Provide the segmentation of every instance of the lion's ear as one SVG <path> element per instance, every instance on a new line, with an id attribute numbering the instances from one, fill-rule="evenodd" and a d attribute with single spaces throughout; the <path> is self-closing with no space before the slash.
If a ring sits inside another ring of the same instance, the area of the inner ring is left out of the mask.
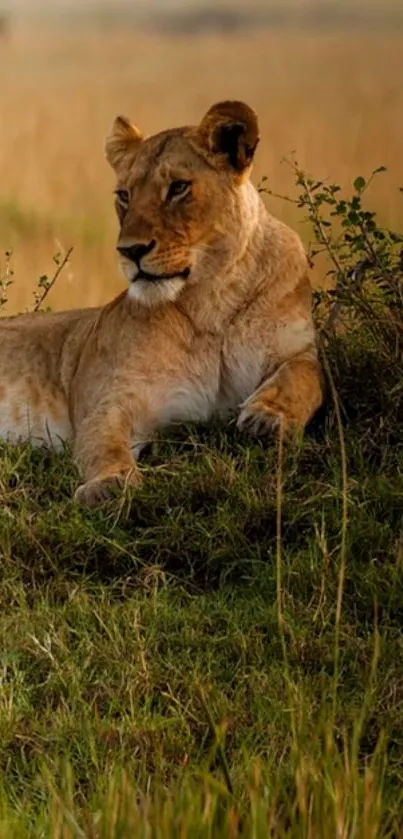
<path id="1" fill-rule="evenodd" d="M 105 151 L 106 157 L 111 166 L 116 170 L 120 169 L 123 164 L 128 164 L 141 143 L 143 138 L 139 130 L 124 116 L 117 116 L 115 119 L 105 144 Z"/>
<path id="2" fill-rule="evenodd" d="M 223 101 L 212 106 L 204 117 L 198 129 L 198 139 L 211 154 L 221 156 L 223 164 L 231 167 L 239 173 L 251 166 L 256 148 L 259 141 L 259 127 L 256 113 L 245 103 L 238 101 Z"/>

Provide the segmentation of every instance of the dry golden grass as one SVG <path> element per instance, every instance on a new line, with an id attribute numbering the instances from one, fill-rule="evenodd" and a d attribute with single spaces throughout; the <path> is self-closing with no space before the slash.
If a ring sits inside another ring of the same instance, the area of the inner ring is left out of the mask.
<path id="1" fill-rule="evenodd" d="M 301 165 L 315 175 L 348 185 L 359 173 L 365 175 L 382 163 L 389 170 L 373 188 L 372 201 L 385 222 L 401 227 L 403 200 L 396 187 L 403 182 L 402 128 L 403 124 L 403 36 L 304 34 L 274 31 L 255 35 L 190 39 L 139 34 L 134 31 L 103 33 L 75 29 L 65 32 L 34 30 L 17 31 L 8 43 L 0 44 L 0 254 L 12 247 L 16 281 L 10 301 L 14 310 L 30 305 L 35 278 L 52 270 L 52 255 L 61 247 L 75 246 L 72 261 L 49 299 L 54 308 L 103 302 L 124 286 L 114 258 L 116 227 L 112 201 L 113 176 L 103 156 L 104 137 L 115 114 L 125 112 L 148 133 L 177 124 L 197 121 L 212 102 L 223 97 L 245 98 L 260 114 L 262 139 L 254 175 L 255 182 L 265 173 L 274 192 L 290 192 L 293 188 L 291 173 L 280 161 L 294 150 Z M 269 209 L 294 224 L 301 222 L 287 203 L 268 198 Z"/>

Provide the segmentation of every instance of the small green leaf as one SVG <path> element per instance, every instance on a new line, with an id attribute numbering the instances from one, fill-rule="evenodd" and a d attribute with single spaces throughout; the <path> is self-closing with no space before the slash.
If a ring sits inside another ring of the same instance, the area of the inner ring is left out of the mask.
<path id="1" fill-rule="evenodd" d="M 354 187 L 357 192 L 361 192 L 365 187 L 366 186 L 366 182 L 364 178 L 362 176 L 358 176 L 355 180 L 354 183 Z"/>

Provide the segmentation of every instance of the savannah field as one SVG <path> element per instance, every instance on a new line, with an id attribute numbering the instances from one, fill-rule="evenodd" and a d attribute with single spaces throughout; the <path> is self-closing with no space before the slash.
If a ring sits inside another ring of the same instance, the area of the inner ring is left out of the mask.
<path id="1" fill-rule="evenodd" d="M 258 443 L 219 423 L 172 429 L 143 460 L 145 483 L 98 510 L 87 511 L 71 501 L 78 477 L 69 449 L 59 453 L 0 443 L 0 839 L 403 839 L 403 238 L 403 28 L 338 31 L 279 29 L 227 36 L 188 37 L 92 26 L 30 27 L 22 20 L 0 44 L 0 278 L 6 274 L 9 251 L 14 275 L 1 315 L 32 308 L 39 277 L 55 272 L 53 257 L 73 247 L 72 257 L 43 304 L 58 308 L 102 303 L 126 286 L 115 262 L 114 178 L 104 159 L 104 138 L 116 113 L 127 113 L 146 133 L 198 119 L 216 99 L 245 98 L 259 112 L 262 138 L 253 177 L 274 193 L 299 199 L 299 205 L 265 193 L 268 208 L 299 229 L 307 245 L 314 241 L 313 285 L 333 288 L 314 299 L 328 387 L 327 400 L 302 441 Z M 364 180 L 379 166 L 387 167 L 367 188 Z M 337 304 L 341 330 L 328 326 Z M 298 159 L 299 172 L 281 161 Z"/>

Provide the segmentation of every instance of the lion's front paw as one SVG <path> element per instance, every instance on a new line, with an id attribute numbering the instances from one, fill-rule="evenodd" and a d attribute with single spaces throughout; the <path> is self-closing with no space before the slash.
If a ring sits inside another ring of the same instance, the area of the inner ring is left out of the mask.
<path id="1" fill-rule="evenodd" d="M 73 498 L 78 502 L 92 508 L 103 504 L 112 498 L 116 497 L 117 493 L 128 486 L 138 486 L 142 480 L 140 472 L 136 469 L 127 475 L 118 475 L 92 479 L 78 487 Z"/>
<path id="2" fill-rule="evenodd" d="M 237 421 L 237 428 L 242 431 L 256 437 L 262 437 L 270 435 L 279 430 L 283 418 L 280 414 L 276 414 L 271 408 L 260 402 L 255 403 L 251 402 L 242 409 Z"/>

